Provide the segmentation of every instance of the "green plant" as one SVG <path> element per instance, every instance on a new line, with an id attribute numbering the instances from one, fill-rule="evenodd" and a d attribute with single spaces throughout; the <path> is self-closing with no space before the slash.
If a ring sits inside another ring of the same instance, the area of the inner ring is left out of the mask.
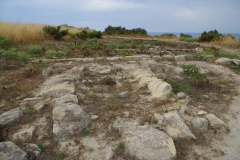
<path id="1" fill-rule="evenodd" d="M 88 150 L 91 154 L 94 150 L 94 148 L 90 147 L 89 149 L 88 147 Z"/>
<path id="2" fill-rule="evenodd" d="M 125 143 L 123 142 L 119 142 L 118 144 L 118 148 L 124 148 L 125 147 Z"/>
<path id="3" fill-rule="evenodd" d="M 152 116 L 151 121 L 153 123 L 157 123 L 157 118 L 154 116 Z"/>
<path id="4" fill-rule="evenodd" d="M 180 33 L 180 38 L 192 38 L 192 36 L 188 34 Z"/>
<path id="5" fill-rule="evenodd" d="M 27 63 L 31 57 L 29 57 L 31 56 L 23 52 L 20 51 L 18 52 L 17 53 L 18 58 L 21 62 L 26 63 Z"/>
<path id="6" fill-rule="evenodd" d="M 134 155 L 130 155 L 130 159 L 133 160 L 137 160 L 136 156 Z"/>
<path id="7" fill-rule="evenodd" d="M 220 37 L 224 35 L 220 34 L 217 30 L 212 30 L 208 32 L 204 31 L 198 39 L 199 42 L 211 42 L 211 41 L 220 39 Z"/>
<path id="8" fill-rule="evenodd" d="M 10 44 L 10 40 L 6 38 L 5 37 L 0 35 L 0 48 L 5 48 L 9 46 Z"/>
<path id="9" fill-rule="evenodd" d="M 45 146 L 41 143 L 37 143 L 38 148 L 43 152 L 45 150 Z"/>
<path id="10" fill-rule="evenodd" d="M 57 154 L 57 156 L 61 158 L 65 156 L 65 153 L 62 151 L 58 151 Z"/>
<path id="11" fill-rule="evenodd" d="M 52 58 L 54 56 L 61 57 L 67 55 L 67 51 L 66 50 L 62 51 L 51 50 L 47 50 L 45 53 L 47 56 L 47 58 Z"/>
<path id="12" fill-rule="evenodd" d="M 197 41 L 197 39 L 195 38 L 188 38 L 180 37 L 179 41 L 180 39 L 180 41 L 193 42 Z"/>
<path id="13" fill-rule="evenodd" d="M 109 25 L 106 29 L 105 27 L 104 33 L 107 34 L 138 34 L 147 35 L 147 31 L 144 29 L 138 28 L 130 29 L 132 30 L 127 29 L 124 27 L 118 26 L 120 27 L 113 27 Z"/>
<path id="14" fill-rule="evenodd" d="M 179 92 L 183 92 L 189 94 L 193 91 L 191 89 L 186 83 L 173 79 L 172 79 L 168 76 L 169 77 L 165 77 L 164 80 L 165 81 L 171 85 L 172 87 L 172 92 L 176 94 Z"/>
<path id="15" fill-rule="evenodd" d="M 90 134 L 90 130 L 84 129 L 81 131 L 81 136 L 88 136 Z"/>
<path id="16" fill-rule="evenodd" d="M 30 114 L 30 115 L 35 111 L 28 105 L 26 105 L 26 108 L 22 110 L 23 113 Z"/>
<path id="17" fill-rule="evenodd" d="M 69 34 L 68 31 L 69 30 L 61 30 L 61 26 L 56 26 L 58 27 L 52 26 L 47 26 L 49 25 L 43 27 L 43 31 L 45 36 L 47 35 L 57 40 L 59 40 L 63 37 Z"/>
<path id="18" fill-rule="evenodd" d="M 28 47 L 29 53 L 36 54 L 43 54 L 44 52 L 41 45 L 31 45 Z"/>
<path id="19" fill-rule="evenodd" d="M 82 155 L 82 153 L 79 149 L 76 154 L 78 156 Z"/>

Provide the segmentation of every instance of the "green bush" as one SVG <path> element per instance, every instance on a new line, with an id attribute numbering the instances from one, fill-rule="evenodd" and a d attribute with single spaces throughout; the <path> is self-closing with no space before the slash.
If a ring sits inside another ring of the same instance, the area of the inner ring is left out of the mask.
<path id="1" fill-rule="evenodd" d="M 144 29 L 138 28 L 130 29 L 132 30 L 127 29 L 124 27 L 118 26 L 120 27 L 113 27 L 109 25 L 106 29 L 105 27 L 104 33 L 109 34 L 138 34 L 147 35 L 147 31 Z"/>
<path id="2" fill-rule="evenodd" d="M 47 35 L 57 40 L 59 40 L 63 37 L 69 34 L 68 31 L 69 30 L 60 30 L 61 28 L 61 26 L 53 27 L 55 26 L 47 26 L 49 25 L 43 27 L 44 36 L 45 35 Z"/>
<path id="3" fill-rule="evenodd" d="M 44 52 L 42 48 L 42 46 L 38 45 L 30 45 L 28 48 L 29 52 L 33 54 L 43 54 Z"/>
<path id="4" fill-rule="evenodd" d="M 171 33 L 164 33 L 166 34 L 161 34 L 160 37 L 164 37 L 177 38 L 177 36 Z"/>
<path id="5" fill-rule="evenodd" d="M 82 30 L 84 31 L 79 32 L 74 35 L 72 35 L 70 36 L 74 39 L 78 39 L 85 40 L 88 38 L 93 39 L 98 38 L 98 39 L 102 37 L 102 35 L 101 31 L 97 31 L 87 32 L 86 30 Z"/>
<path id="6" fill-rule="evenodd" d="M 21 51 L 20 51 L 16 48 L 12 48 L 7 51 L 3 51 L 3 56 L 4 56 L 8 59 L 17 59 L 21 61 L 22 62 L 27 63 L 30 58 L 30 55 L 27 54 Z"/>
<path id="7" fill-rule="evenodd" d="M 183 92 L 188 94 L 192 92 L 188 85 L 183 82 L 172 79 L 170 77 L 166 77 L 165 79 L 164 77 L 164 81 L 165 81 L 171 85 L 172 87 L 172 92 L 176 94 L 179 92 Z"/>
<path id="8" fill-rule="evenodd" d="M 10 40 L 0 35 L 0 48 L 4 48 L 10 45 Z"/>
<path id="9" fill-rule="evenodd" d="M 198 39 L 199 42 L 211 42 L 211 41 L 220 39 L 220 37 L 224 36 L 221 34 L 216 30 L 212 30 L 208 32 L 204 31 Z"/>
<path id="10" fill-rule="evenodd" d="M 194 38 L 192 36 L 188 34 L 180 33 L 180 38 Z"/>

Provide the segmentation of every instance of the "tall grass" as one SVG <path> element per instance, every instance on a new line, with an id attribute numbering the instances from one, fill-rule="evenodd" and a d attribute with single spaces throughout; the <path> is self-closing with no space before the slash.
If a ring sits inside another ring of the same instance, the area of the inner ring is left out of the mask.
<path id="1" fill-rule="evenodd" d="M 42 29 L 44 25 L 45 24 L 37 24 L 25 23 L 13 22 L 15 23 L 9 22 L 4 22 L 0 21 L 0 35 L 4 36 L 4 37 L 9 39 L 11 43 L 17 44 L 18 43 L 27 43 L 40 41 L 44 39 L 44 35 Z"/>
<path id="2" fill-rule="evenodd" d="M 223 45 L 233 47 L 239 48 L 240 46 L 240 40 L 231 36 L 232 35 L 227 35 L 223 37 L 222 37 L 217 40 L 215 40 L 209 43 L 214 44 Z"/>
<path id="3" fill-rule="evenodd" d="M 45 39 L 44 34 L 42 29 L 46 24 L 29 23 L 11 22 L 6 22 L 0 21 L 0 35 L 5 37 L 9 39 L 11 43 L 15 44 L 22 43 L 31 43 L 41 41 Z M 70 33 L 72 33 L 74 34 L 83 30 L 84 30 L 83 28 L 79 28 L 63 26 L 62 25 L 61 30 L 68 29 Z M 63 38 L 65 39 L 69 39 L 70 37 L 71 36 L 67 36 Z"/>

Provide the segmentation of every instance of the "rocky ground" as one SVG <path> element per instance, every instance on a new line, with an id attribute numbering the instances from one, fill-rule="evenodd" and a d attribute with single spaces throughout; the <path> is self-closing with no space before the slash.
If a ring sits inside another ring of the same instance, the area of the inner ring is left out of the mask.
<path id="1" fill-rule="evenodd" d="M 8 70 L 2 71 L 1 80 L 0 126 L 1 131 L 0 144 L 0 156 L 4 159 L 68 159 L 97 160 L 101 159 L 108 160 L 142 160 L 203 159 L 222 159 L 237 160 L 240 156 L 240 137 L 239 133 L 240 127 L 240 110 L 239 106 L 240 102 L 240 79 L 239 72 L 231 68 L 231 64 L 240 65 L 240 60 L 210 56 L 208 61 L 200 61 L 195 55 L 204 51 L 204 46 L 192 43 L 182 44 L 178 42 L 161 42 L 161 46 L 154 44 L 146 44 L 139 48 L 135 46 L 127 49 L 119 47 L 112 52 L 107 51 L 104 56 L 92 56 L 80 58 L 75 56 L 63 58 L 55 58 L 48 60 L 48 65 L 38 65 L 34 68 L 34 64 L 44 62 L 45 58 L 33 59 L 30 64 L 19 67 L 10 66 Z M 206 75 L 206 80 L 195 83 L 189 83 L 189 76 L 180 65 L 193 65 L 199 68 L 200 74 Z M 77 55 L 73 50 L 71 55 Z M 90 51 L 84 51 L 85 55 Z M 96 50 L 92 52 L 103 52 Z M 55 45 L 56 48 L 62 45 Z M 131 53 L 135 55 L 127 56 Z M 182 54 L 173 54 L 177 52 Z"/>

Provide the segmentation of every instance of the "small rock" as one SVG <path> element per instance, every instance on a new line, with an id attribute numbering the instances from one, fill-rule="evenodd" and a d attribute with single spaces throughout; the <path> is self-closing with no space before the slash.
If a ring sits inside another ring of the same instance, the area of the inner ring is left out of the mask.
<path id="1" fill-rule="evenodd" d="M 0 145 L 0 159 L 5 160 L 28 160 L 28 156 L 26 152 L 25 152 L 18 146 L 12 142 L 8 141 L 4 141 L 6 142 L 1 142 Z"/>
<path id="2" fill-rule="evenodd" d="M 208 113 L 206 111 L 202 111 L 202 110 L 198 112 L 198 115 L 204 115 Z"/>
<path id="3" fill-rule="evenodd" d="M 204 118 L 194 117 L 192 121 L 192 124 L 195 131 L 200 132 L 202 133 L 207 131 L 208 125 L 208 121 Z"/>
<path id="4" fill-rule="evenodd" d="M 163 115 L 156 113 L 154 113 L 154 117 L 158 120 L 158 124 L 163 125 L 167 124 L 166 123 L 166 119 Z"/>
<path id="5" fill-rule="evenodd" d="M 47 67 L 49 68 L 43 69 L 42 74 L 43 77 L 48 77 L 53 73 L 53 69 L 51 67 Z"/>
<path id="6" fill-rule="evenodd" d="M 43 98 L 41 97 L 34 97 L 32 98 L 26 98 L 22 101 L 34 101 L 41 100 Z"/>
<path id="7" fill-rule="evenodd" d="M 95 115 L 92 115 L 91 118 L 93 120 L 97 119 L 99 116 Z"/>
<path id="8" fill-rule="evenodd" d="M 207 118 L 212 128 L 217 129 L 219 129 L 223 127 L 227 130 L 228 130 L 228 127 L 226 123 L 225 123 L 213 114 L 207 114 L 205 117 Z"/>
<path id="9" fill-rule="evenodd" d="M 177 98 L 180 99 L 184 99 L 186 96 L 184 92 L 180 92 L 177 94 Z"/>
<path id="10" fill-rule="evenodd" d="M 26 143 L 25 144 L 26 148 L 25 146 L 26 149 L 23 149 L 27 152 L 29 152 L 34 153 L 35 159 L 38 159 L 40 155 L 41 151 L 37 145 L 36 144 Z"/>
<path id="11" fill-rule="evenodd" d="M 203 48 L 198 47 L 194 49 L 196 50 L 195 51 L 198 53 L 199 53 L 203 52 Z"/>
<path id="12" fill-rule="evenodd" d="M 175 56 L 175 61 L 180 62 L 181 61 L 185 61 L 185 55 L 178 55 L 180 56 Z"/>
<path id="13" fill-rule="evenodd" d="M 130 92 L 128 91 L 123 91 L 125 92 L 121 92 L 119 95 L 120 98 L 125 98 L 129 96 L 130 94 Z"/>
<path id="14" fill-rule="evenodd" d="M 67 66 L 63 63 L 55 63 L 53 66 L 53 68 L 60 68 L 65 67 Z"/>

